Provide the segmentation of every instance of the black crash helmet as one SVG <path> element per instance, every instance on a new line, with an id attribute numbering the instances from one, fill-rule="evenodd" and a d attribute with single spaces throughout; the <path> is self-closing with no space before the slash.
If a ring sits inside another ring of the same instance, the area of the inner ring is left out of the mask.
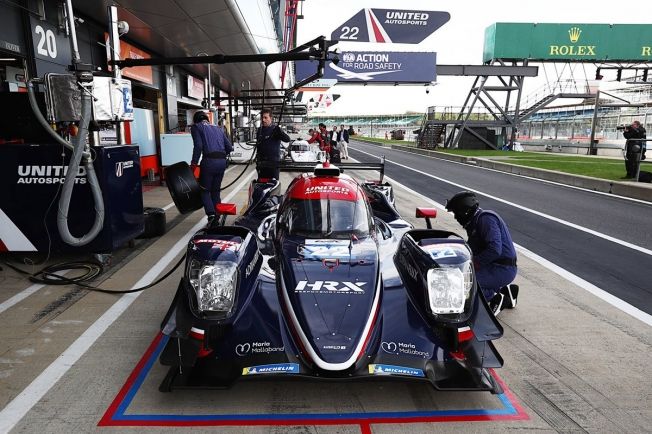
<path id="1" fill-rule="evenodd" d="M 469 191 L 463 191 L 452 196 L 446 203 L 446 210 L 453 213 L 457 221 L 464 226 L 471 219 L 479 205 L 478 199 L 474 193 Z"/>

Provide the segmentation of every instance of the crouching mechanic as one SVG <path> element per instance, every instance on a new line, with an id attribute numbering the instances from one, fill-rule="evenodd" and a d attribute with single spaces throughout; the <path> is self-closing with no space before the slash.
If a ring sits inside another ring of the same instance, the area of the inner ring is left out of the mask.
<path id="1" fill-rule="evenodd" d="M 504 221 L 497 213 L 480 208 L 476 195 L 468 190 L 456 194 L 446 202 L 446 210 L 453 213 L 456 220 L 466 230 L 468 237 L 468 243 L 473 253 L 476 276 L 479 285 L 485 298 L 496 316 L 504 308 L 512 308 L 516 306 L 518 294 L 518 286 L 511 283 L 517 275 L 516 252 L 509 231 Z"/>

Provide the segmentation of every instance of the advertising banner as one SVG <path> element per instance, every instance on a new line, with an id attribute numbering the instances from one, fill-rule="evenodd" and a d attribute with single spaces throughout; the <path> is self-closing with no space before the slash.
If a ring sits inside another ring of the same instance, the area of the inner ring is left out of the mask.
<path id="1" fill-rule="evenodd" d="M 493 59 L 525 59 L 549 61 L 563 60 L 584 61 L 588 62 L 597 61 L 621 62 L 630 61 L 652 61 L 652 25 L 636 24 L 566 24 L 544 23 L 540 24 L 528 23 L 496 23 L 485 29 L 485 39 L 483 61 L 487 62 Z"/>
<path id="2" fill-rule="evenodd" d="M 340 54 L 340 62 L 336 65 L 331 62 L 326 64 L 323 79 L 336 79 L 338 84 L 351 83 L 406 83 L 429 83 L 436 80 L 436 52 L 381 52 L 345 51 Z M 296 75 L 298 80 L 308 77 L 315 69 L 315 65 L 310 61 L 297 61 L 296 66 Z"/>
<path id="3" fill-rule="evenodd" d="M 331 40 L 358 42 L 397 43 L 418 44 L 450 20 L 449 12 L 435 11 L 388 9 L 363 9 L 337 28 L 331 35 Z"/>

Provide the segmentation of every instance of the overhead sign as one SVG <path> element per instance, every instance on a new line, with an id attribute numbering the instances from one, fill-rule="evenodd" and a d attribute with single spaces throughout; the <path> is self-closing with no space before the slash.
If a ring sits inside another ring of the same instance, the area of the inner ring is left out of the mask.
<path id="1" fill-rule="evenodd" d="M 331 33 L 331 40 L 359 42 L 397 43 L 418 44 L 451 19 L 449 12 L 414 10 L 382 9 L 363 9 Z"/>
<path id="2" fill-rule="evenodd" d="M 349 51 L 340 53 L 340 62 L 336 65 L 331 62 L 327 63 L 324 73 L 324 79 L 336 79 L 338 84 L 349 83 L 429 83 L 436 80 L 436 53 L 430 52 L 369 52 Z M 296 75 L 298 80 L 308 77 L 315 68 L 314 64 L 310 61 L 297 61 L 296 66 Z"/>
<path id="3" fill-rule="evenodd" d="M 152 66 L 138 66 L 136 67 L 130 67 L 121 69 L 122 76 L 137 80 L 148 84 L 153 85 L 153 70 Z M 138 48 L 137 48 L 126 42 L 121 40 L 120 43 L 120 59 L 147 59 L 152 58 L 150 54 Z M 109 35 L 105 31 L 105 35 L 107 54 L 107 59 L 110 59 L 110 48 Z M 109 71 L 111 68 L 109 65 Z"/>
<path id="4" fill-rule="evenodd" d="M 618 62 L 625 61 L 652 61 L 652 25 L 634 24 L 572 24 L 496 23 L 485 29 L 485 39 L 483 61 L 487 62 L 493 59 L 525 59 L 549 61 L 562 60 L 587 61 L 587 62 L 600 61 Z"/>
<path id="5" fill-rule="evenodd" d="M 204 86 L 204 81 L 188 74 L 187 79 L 187 95 L 192 98 L 201 100 L 205 97 Z"/>

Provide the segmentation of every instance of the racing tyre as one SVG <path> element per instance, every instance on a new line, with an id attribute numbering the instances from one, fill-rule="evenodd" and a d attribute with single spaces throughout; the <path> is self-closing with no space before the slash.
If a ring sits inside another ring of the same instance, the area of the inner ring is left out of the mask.
<path id="1" fill-rule="evenodd" d="M 143 209 L 144 219 L 144 230 L 142 234 L 137 237 L 139 238 L 151 238 L 164 235 L 166 230 L 166 220 L 165 211 L 161 208 L 147 207 Z"/>
<path id="2" fill-rule="evenodd" d="M 168 189 L 176 207 L 180 213 L 185 214 L 199 209 L 203 207 L 201 199 L 201 188 L 187 162 L 178 162 L 166 168 L 165 173 L 166 182 Z"/>
<path id="3" fill-rule="evenodd" d="M 640 171 L 639 174 L 638 182 L 641 182 L 652 183 L 652 172 L 642 171 Z"/>

